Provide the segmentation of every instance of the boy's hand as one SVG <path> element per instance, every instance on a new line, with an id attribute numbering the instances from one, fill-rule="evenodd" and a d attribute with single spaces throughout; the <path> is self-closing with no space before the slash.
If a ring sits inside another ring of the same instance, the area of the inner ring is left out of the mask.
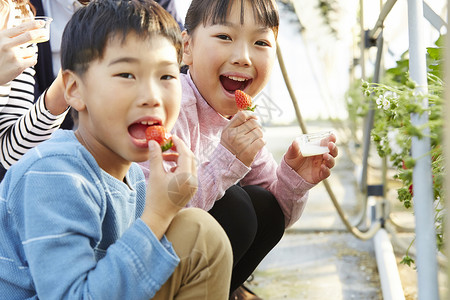
<path id="1" fill-rule="evenodd" d="M 152 230 L 155 235 L 159 238 L 164 234 L 173 218 L 189 201 L 196 192 L 198 184 L 197 179 L 197 168 L 195 156 L 178 137 L 174 136 L 172 137 L 175 153 L 171 153 L 163 154 L 158 143 L 153 140 L 149 141 L 149 159 L 150 169 L 149 180 L 147 188 L 146 205 L 143 213 L 142 218 Z M 175 162 L 177 165 L 167 172 L 163 166 L 163 160 L 168 161 Z"/>
<path id="2" fill-rule="evenodd" d="M 335 163 L 335 158 L 338 154 L 338 149 L 335 143 L 337 139 L 333 133 L 329 138 L 328 143 L 328 147 L 330 152 L 325 154 L 307 157 L 303 157 L 302 155 L 297 141 L 294 141 L 289 148 L 284 157 L 285 162 L 300 175 L 303 179 L 312 184 L 316 184 L 330 176 L 330 169 L 334 167 Z"/>
<path id="3" fill-rule="evenodd" d="M 257 122 L 257 118 L 249 112 L 245 111 L 240 111 L 234 116 L 226 127 L 222 131 L 220 143 L 239 159 L 243 163 L 247 166 L 250 167 L 257 153 L 264 147 L 265 143 L 263 139 L 263 132 L 259 123 Z"/>

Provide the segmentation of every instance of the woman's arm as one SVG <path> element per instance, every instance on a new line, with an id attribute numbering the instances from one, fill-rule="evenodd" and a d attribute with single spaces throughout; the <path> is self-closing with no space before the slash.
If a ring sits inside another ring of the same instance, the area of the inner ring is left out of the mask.
<path id="1" fill-rule="evenodd" d="M 34 104 L 34 69 L 28 68 L 14 80 L 7 84 L 0 87 L 0 142 L 1 152 L 0 161 L 4 168 L 8 168 L 19 159 L 30 149 L 42 142 L 50 138 L 51 134 L 60 127 L 67 113 L 67 104 L 65 104 L 65 110 L 63 111 L 65 102 L 61 91 L 58 92 L 59 88 L 58 77 L 48 91 L 38 98 Z M 50 104 L 47 108 L 48 103 L 61 103 L 54 105 Z"/>

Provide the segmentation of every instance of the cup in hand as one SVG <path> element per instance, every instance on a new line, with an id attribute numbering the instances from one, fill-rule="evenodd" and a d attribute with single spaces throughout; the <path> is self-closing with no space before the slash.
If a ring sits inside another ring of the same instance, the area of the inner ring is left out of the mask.
<path id="1" fill-rule="evenodd" d="M 313 156 L 317 155 L 321 155 L 329 152 L 328 145 L 328 138 L 332 133 L 332 131 L 322 131 L 314 133 L 308 134 L 304 134 L 297 138 L 302 156 L 305 157 Z"/>
<path id="2" fill-rule="evenodd" d="M 18 46 L 16 51 L 16 55 L 21 58 L 26 59 L 37 55 L 38 47 L 37 49 L 36 43 L 44 42 L 49 40 L 50 34 L 50 24 L 53 19 L 49 17 L 44 17 L 38 16 L 40 17 L 24 17 L 19 19 L 13 26 L 14 27 L 18 26 L 21 24 L 34 21 L 43 21 L 40 23 L 43 23 L 42 27 L 28 31 L 32 39 Z"/>
<path id="3" fill-rule="evenodd" d="M 33 38 L 32 39 L 29 43 L 33 44 L 38 43 L 40 43 L 48 41 L 50 37 L 50 25 L 53 20 L 52 18 L 43 16 L 37 16 L 33 18 L 25 18 L 21 19 L 21 23 L 22 23 L 34 20 L 37 21 L 43 21 L 44 25 L 40 28 L 30 31 L 31 34 Z"/>

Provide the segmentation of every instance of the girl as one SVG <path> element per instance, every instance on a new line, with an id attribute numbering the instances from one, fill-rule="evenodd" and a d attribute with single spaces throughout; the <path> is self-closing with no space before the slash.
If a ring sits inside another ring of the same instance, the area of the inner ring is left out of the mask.
<path id="1" fill-rule="evenodd" d="M 276 41 L 279 23 L 278 11 L 275 0 L 193 0 L 187 12 L 183 36 L 184 48 L 183 61 L 188 67 L 188 72 L 182 76 L 182 104 L 179 117 L 172 132 L 181 137 L 194 153 L 199 161 L 198 165 L 199 189 L 189 205 L 209 211 L 225 230 L 232 244 L 234 262 L 231 284 L 232 299 L 239 299 L 238 293 L 246 293 L 242 285 L 262 260 L 280 240 L 286 228 L 298 220 L 305 206 L 309 189 L 329 176 L 338 152 L 335 142 L 335 136 L 331 137 L 328 145 L 330 152 L 319 156 L 303 157 L 296 142 L 291 144 L 279 166 L 265 146 L 262 129 L 255 116 L 249 112 L 239 111 L 235 103 L 234 91 L 239 89 L 254 97 L 261 91 L 268 82 L 276 56 Z"/>

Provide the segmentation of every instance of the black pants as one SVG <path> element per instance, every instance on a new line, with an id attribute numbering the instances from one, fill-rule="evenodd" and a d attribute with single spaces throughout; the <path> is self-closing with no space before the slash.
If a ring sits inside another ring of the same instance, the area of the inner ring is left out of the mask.
<path id="1" fill-rule="evenodd" d="M 284 215 L 276 199 L 270 192 L 259 186 L 246 186 L 242 187 L 235 185 L 227 190 L 224 197 L 217 201 L 213 207 L 209 212 L 222 226 L 230 239 L 234 257 L 230 293 L 237 288 L 251 275 L 258 265 L 280 240 L 284 233 L 285 227 Z"/>

